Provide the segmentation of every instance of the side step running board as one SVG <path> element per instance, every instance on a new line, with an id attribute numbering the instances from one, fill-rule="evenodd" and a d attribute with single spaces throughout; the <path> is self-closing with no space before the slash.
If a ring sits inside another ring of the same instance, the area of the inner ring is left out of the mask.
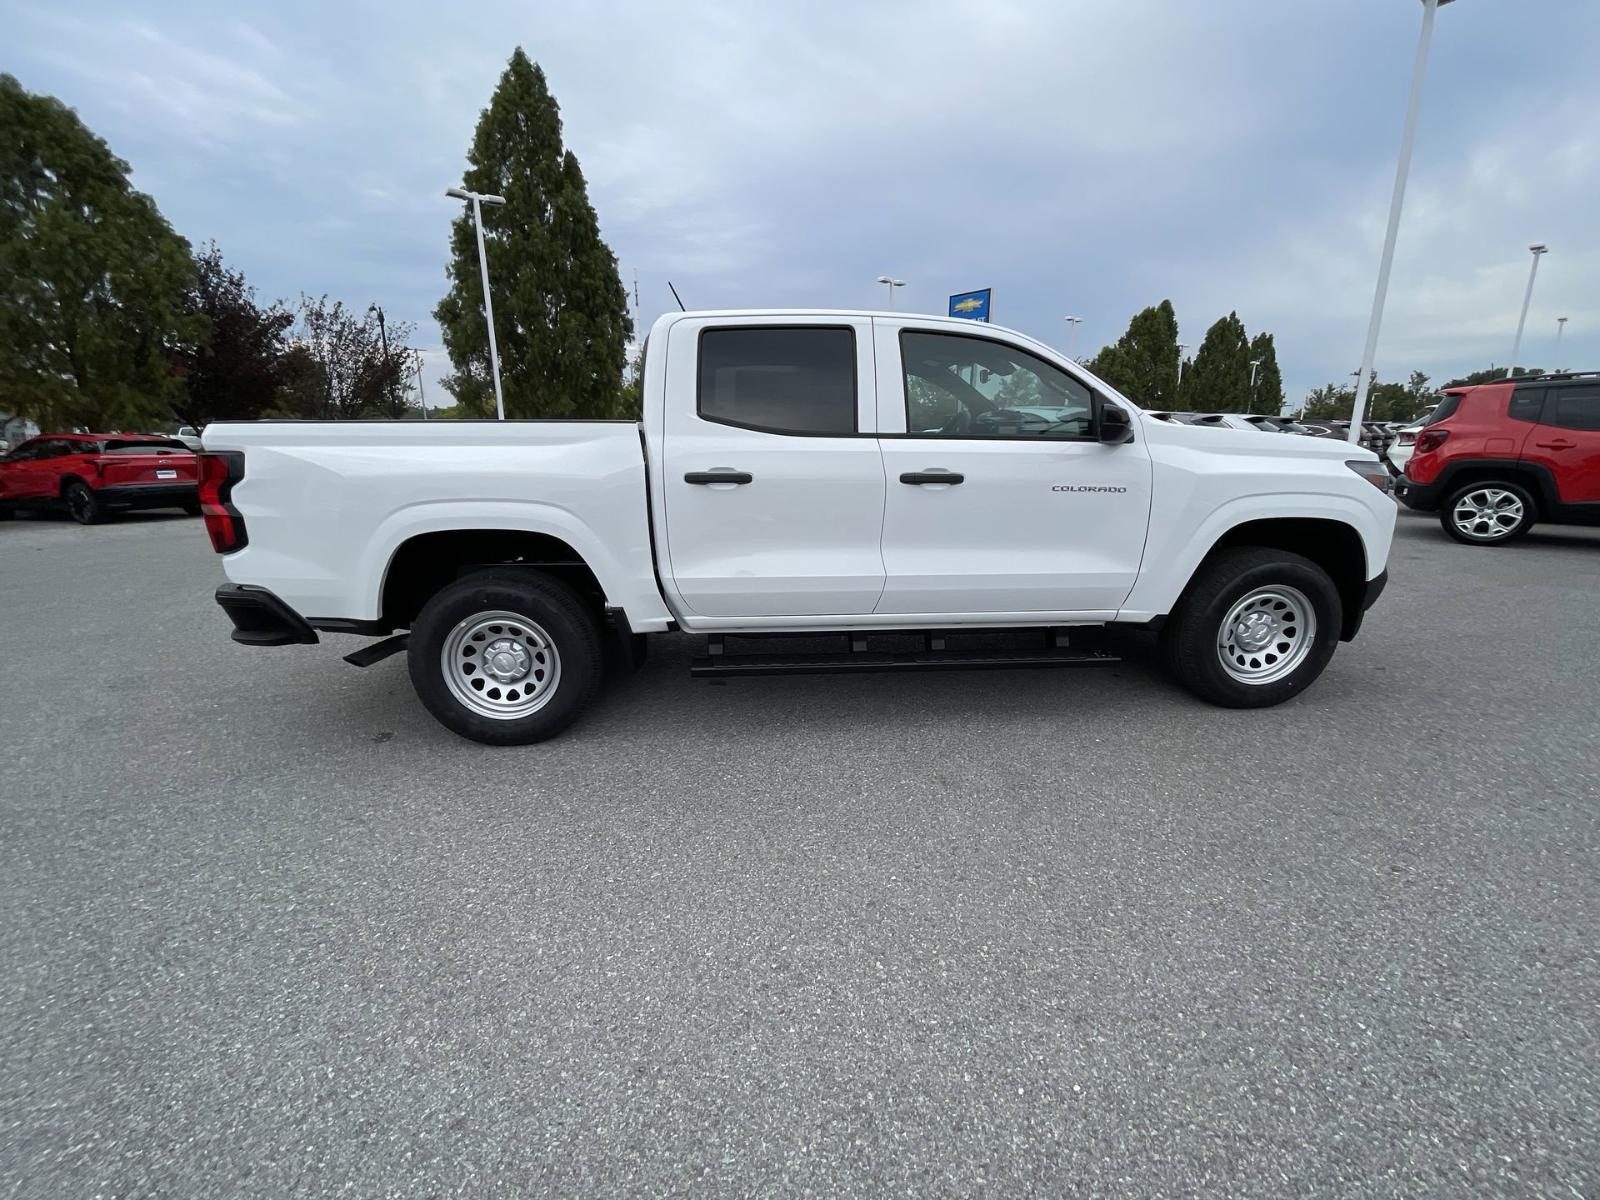
<path id="1" fill-rule="evenodd" d="M 866 636 L 851 635 L 849 652 L 728 654 L 721 634 L 709 637 L 708 654 L 693 658 L 689 673 L 695 677 L 714 677 L 1007 668 L 1108 666 L 1121 662 L 1119 655 L 1068 646 L 1064 631 L 1047 631 L 1045 645 L 1019 648 L 983 647 L 952 649 L 943 634 L 925 637 L 921 648 L 895 651 L 869 649 Z"/>

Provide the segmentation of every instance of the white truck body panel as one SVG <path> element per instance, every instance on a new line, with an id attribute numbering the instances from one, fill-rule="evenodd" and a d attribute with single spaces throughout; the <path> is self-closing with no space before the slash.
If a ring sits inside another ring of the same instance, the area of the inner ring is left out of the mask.
<path id="1" fill-rule="evenodd" d="M 670 619 L 654 577 L 639 431 L 633 422 L 536 422 L 439 421 L 435 422 L 223 423 L 208 426 L 203 436 L 209 451 L 244 450 L 248 473 L 234 488 L 233 502 L 245 516 L 250 543 L 223 561 L 229 580 L 267 587 L 307 619 L 376 620 L 387 568 L 401 544 L 420 534 L 463 529 L 521 530 L 558 536 L 583 556 L 606 592 L 608 602 L 624 609 L 639 632 L 665 630 Z"/>
<path id="2" fill-rule="evenodd" d="M 642 428 L 625 422 L 394 422 L 217 424 L 203 431 L 207 450 L 244 450 L 247 468 L 231 497 L 248 528 L 248 546 L 223 558 L 229 580 L 269 589 L 308 620 L 373 621 L 380 617 L 385 575 L 399 546 L 419 534 L 458 530 L 525 530 L 561 538 L 589 565 L 612 607 L 623 609 L 633 630 L 735 632 L 1061 624 L 1147 620 L 1170 612 L 1197 567 L 1221 536 L 1245 521 L 1287 517 L 1326 518 L 1351 526 L 1361 537 L 1368 580 L 1385 570 L 1395 517 L 1394 501 L 1343 465 L 1372 453 L 1343 443 L 1241 430 L 1193 427 L 1147 418 L 1115 388 L 1027 336 L 988 325 L 914 314 L 770 310 L 668 314 L 654 324 L 644 367 Z M 1029 354 L 1132 413 L 1131 442 L 909 432 L 901 347 L 904 330 L 985 339 Z M 704 418 L 699 411 L 701 335 L 709 328 L 819 326 L 849 330 L 854 340 L 856 429 L 847 435 L 785 434 Z M 750 484 L 685 482 L 686 473 L 749 471 Z M 958 471 L 967 482 L 907 485 L 903 472 Z"/>

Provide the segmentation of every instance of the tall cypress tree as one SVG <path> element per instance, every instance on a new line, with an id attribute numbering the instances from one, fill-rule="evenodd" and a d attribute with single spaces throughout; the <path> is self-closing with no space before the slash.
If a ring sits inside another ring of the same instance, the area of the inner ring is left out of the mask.
<path id="1" fill-rule="evenodd" d="M 563 148 L 559 110 L 541 69 L 517 48 L 476 128 L 464 181 L 469 190 L 503 195 L 507 205 L 482 210 L 506 413 L 508 417 L 601 417 L 621 414 L 623 368 L 632 326 L 614 255 L 603 241 L 576 156 Z M 461 376 L 489 379 L 490 366 L 476 238 L 469 208 L 452 224 L 448 291 L 435 310 L 452 363 Z"/>
<path id="2" fill-rule="evenodd" d="M 1142 406 L 1153 409 L 1170 409 L 1176 406 L 1178 386 L 1178 328 L 1174 308 L 1170 300 L 1165 299 L 1157 305 L 1148 307 L 1133 317 L 1127 330 L 1117 342 L 1103 348 L 1088 365 L 1091 370 L 1114 385 Z"/>
<path id="3" fill-rule="evenodd" d="M 1243 325 L 1235 311 L 1219 319 L 1209 328 L 1191 365 L 1186 368 L 1183 383 L 1183 406 L 1189 410 L 1207 412 L 1240 412 L 1246 410 L 1250 389 L 1250 344 Z"/>
<path id="4" fill-rule="evenodd" d="M 1249 400 L 1248 412 L 1269 415 L 1277 415 L 1283 410 L 1284 394 L 1281 374 L 1276 357 L 1274 340 L 1271 334 L 1262 331 L 1252 339 L 1249 346 L 1249 359 L 1261 362 Z"/>

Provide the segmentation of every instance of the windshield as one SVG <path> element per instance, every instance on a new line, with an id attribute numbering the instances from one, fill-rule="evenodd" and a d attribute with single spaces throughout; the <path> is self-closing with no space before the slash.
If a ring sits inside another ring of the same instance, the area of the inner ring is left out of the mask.
<path id="1" fill-rule="evenodd" d="M 1453 415 L 1458 410 L 1463 392 L 1444 393 L 1435 408 L 1418 423 L 1419 427 L 1424 427 L 1445 419 Z"/>
<path id="2" fill-rule="evenodd" d="M 189 453 L 188 447 L 177 441 L 142 441 L 134 442 L 110 440 L 105 443 L 103 453 L 122 455 L 147 455 L 181 453 Z"/>

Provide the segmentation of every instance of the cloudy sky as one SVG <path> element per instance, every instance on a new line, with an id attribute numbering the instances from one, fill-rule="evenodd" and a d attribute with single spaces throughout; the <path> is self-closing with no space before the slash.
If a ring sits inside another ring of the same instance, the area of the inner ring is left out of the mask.
<path id="1" fill-rule="evenodd" d="M 1360 361 L 1421 11 L 1419 0 L 1043 0 L 1027 3 L 561 3 L 125 4 L 0 1 L 8 51 L 0 65 L 33 90 L 61 97 L 134 168 L 134 180 L 192 242 L 213 239 L 268 297 L 323 293 L 418 322 L 431 380 L 447 368 L 429 313 L 443 289 L 451 184 L 459 180 L 474 123 L 514 45 L 545 67 L 603 227 L 629 286 L 636 270 L 644 322 L 670 307 L 669 277 L 691 306 L 882 306 L 882 273 L 906 279 L 899 306 L 943 312 L 948 292 L 992 285 L 996 320 L 1061 346 L 1065 314 L 1083 315 L 1076 353 L 1115 338 L 1138 307 L 1170 296 L 1192 348 L 1215 317 L 1236 308 L 1249 330 L 1274 332 L 1291 404 L 1313 385 L 1347 378 Z M 1383 379 L 1422 369 L 1437 378 L 1508 359 L 1533 241 L 1547 241 L 1521 358 L 1536 365 L 1600 367 L 1600 4 L 1593 0 L 1459 0 L 1438 15 L 1418 145 L 1377 364 Z M 1551 359 L 1557 316 L 1570 317 L 1559 365 Z"/>

